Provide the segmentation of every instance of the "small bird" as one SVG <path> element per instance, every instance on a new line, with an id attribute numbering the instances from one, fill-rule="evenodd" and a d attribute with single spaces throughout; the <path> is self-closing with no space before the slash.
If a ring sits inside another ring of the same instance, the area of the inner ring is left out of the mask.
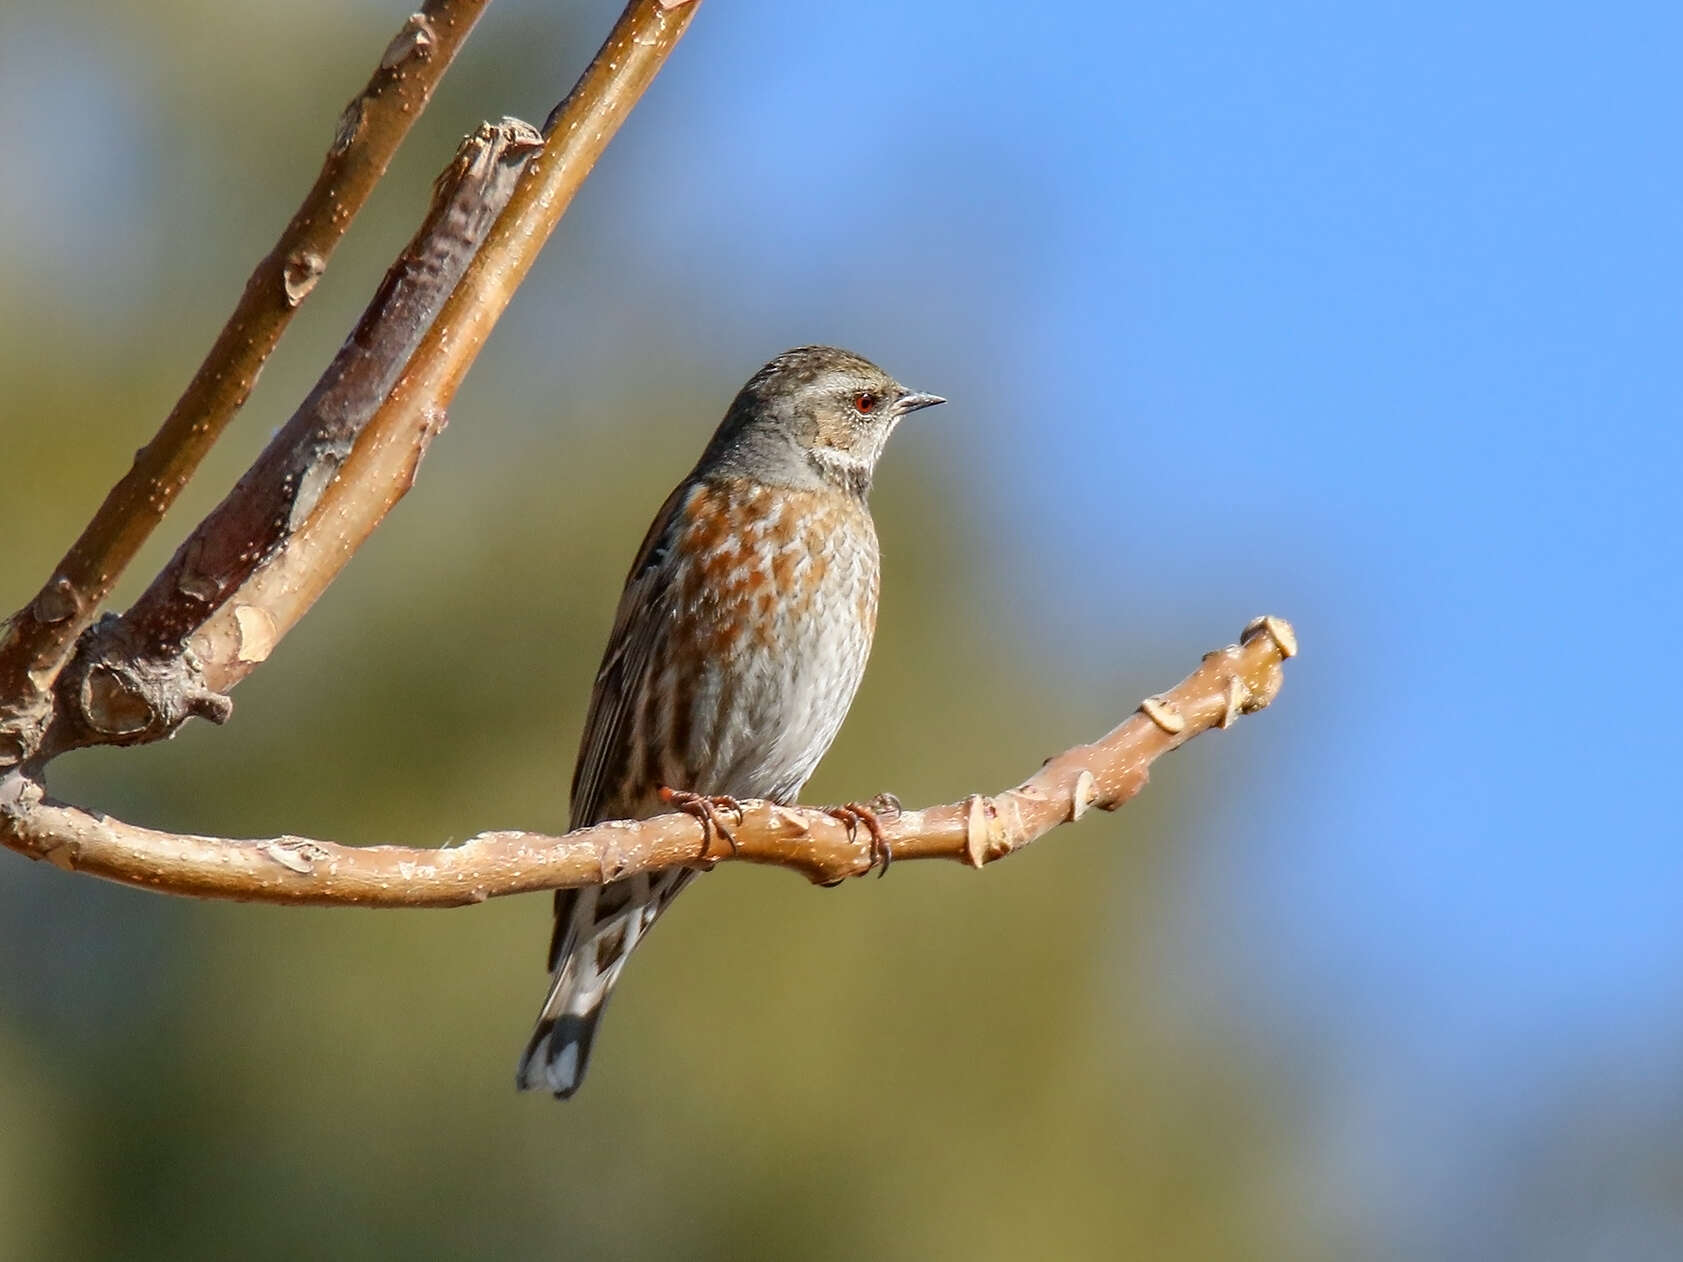
<path id="1" fill-rule="evenodd" d="M 713 811 L 750 797 L 792 804 L 837 734 L 862 677 L 876 625 L 880 550 L 866 498 L 885 443 L 903 416 L 946 400 L 907 389 L 867 359 L 834 347 L 808 346 L 786 351 L 761 368 L 738 393 L 697 464 L 658 510 L 630 569 L 592 695 L 572 783 L 571 828 L 683 809 L 718 827 Z M 556 892 L 548 996 L 517 1071 L 518 1086 L 570 1097 L 580 1086 L 602 1009 L 631 952 L 696 870 L 677 868 Z M 866 808 L 845 807 L 840 817 L 877 829 Z"/>

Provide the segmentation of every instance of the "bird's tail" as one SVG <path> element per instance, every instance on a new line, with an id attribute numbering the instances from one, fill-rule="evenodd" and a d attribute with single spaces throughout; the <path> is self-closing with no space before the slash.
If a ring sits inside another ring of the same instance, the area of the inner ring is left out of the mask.
<path id="1" fill-rule="evenodd" d="M 556 892 L 556 920 L 550 955 L 551 983 L 544 1005 L 516 1072 L 519 1088 L 550 1090 L 560 1099 L 575 1093 L 583 1079 L 597 1023 L 613 987 L 631 953 L 678 892 L 697 874 L 691 869 L 678 868 L 652 874 L 642 874 L 605 884 Z"/>

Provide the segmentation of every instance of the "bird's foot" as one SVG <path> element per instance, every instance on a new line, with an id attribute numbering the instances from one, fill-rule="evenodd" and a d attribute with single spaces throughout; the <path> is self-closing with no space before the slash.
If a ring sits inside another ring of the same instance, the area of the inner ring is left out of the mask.
<path id="1" fill-rule="evenodd" d="M 825 813 L 845 824 L 850 842 L 857 840 L 858 829 L 862 825 L 869 835 L 872 865 L 878 868 L 879 877 L 885 875 L 893 858 L 892 850 L 882 831 L 882 817 L 895 818 L 901 813 L 901 804 L 896 796 L 884 792 L 867 803 L 852 802 L 825 809 Z"/>
<path id="2" fill-rule="evenodd" d="M 719 817 L 719 811 L 728 811 L 736 815 L 737 825 L 741 826 L 745 818 L 743 804 L 731 795 L 705 795 L 663 786 L 658 790 L 661 800 L 678 811 L 691 815 L 702 824 L 704 836 L 703 851 L 704 857 L 711 844 L 712 835 L 715 831 L 729 846 L 733 855 L 738 852 L 738 843 Z"/>

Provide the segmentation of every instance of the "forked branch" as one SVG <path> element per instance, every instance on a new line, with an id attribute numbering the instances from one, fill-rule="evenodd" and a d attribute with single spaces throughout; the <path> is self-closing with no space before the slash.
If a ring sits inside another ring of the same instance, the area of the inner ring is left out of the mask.
<path id="1" fill-rule="evenodd" d="M 567 98 L 552 112 L 544 136 L 514 119 L 480 129 L 441 178 L 431 213 L 315 390 L 219 507 L 204 520 L 130 610 L 84 631 L 67 669 L 55 664 L 56 695 L 4 687 L 5 647 L 0 647 L 0 774 L 12 763 L 31 776 L 61 751 L 92 744 L 136 744 L 170 737 L 190 716 L 222 721 L 232 709 L 226 693 L 265 659 L 339 573 L 410 485 L 464 375 L 586 176 L 683 33 L 696 9 L 688 0 L 631 0 L 599 54 Z M 14 650 L 30 637 L 39 599 L 11 625 Z"/>
<path id="2" fill-rule="evenodd" d="M 511 195 L 525 163 L 542 142 L 536 130 L 517 120 L 506 119 L 471 133 L 435 185 L 432 205 L 419 231 L 393 264 L 373 300 L 313 390 L 224 500 L 204 518 L 137 601 L 120 617 L 107 617 L 90 629 L 60 681 L 58 711 L 38 753 L 41 762 L 82 745 L 143 743 L 167 737 L 192 715 L 222 722 L 232 709 L 224 691 L 269 654 L 284 628 L 263 597 L 284 592 L 270 577 L 288 569 L 294 538 L 312 518 Z M 214 636 L 205 630 L 237 592 L 245 592 L 230 620 L 235 634 Z M 436 430 L 437 424 L 411 437 L 417 461 Z M 387 487 L 365 487 L 365 492 L 390 502 Z"/>
<path id="3" fill-rule="evenodd" d="M 345 108 L 318 178 L 272 250 L 255 268 L 232 315 L 175 407 L 32 600 L 0 627 L 0 768 L 35 757 L 53 716 L 52 686 L 117 581 L 250 392 L 260 370 L 300 304 L 317 283 L 333 251 L 380 178 L 489 0 L 425 0 L 389 44 L 366 86 Z"/>
<path id="4" fill-rule="evenodd" d="M 392 44 L 367 92 L 353 103 L 317 188 L 265 263 L 189 391 L 36 599 L 11 621 L 0 643 L 0 844 L 57 866 L 171 894 L 250 901 L 391 907 L 461 905 L 511 893 L 588 884 L 677 865 L 706 866 L 725 858 L 791 867 L 825 884 L 872 870 L 875 846 L 826 812 L 750 801 L 727 839 L 685 813 L 599 825 L 563 836 L 490 831 L 450 848 L 354 847 L 288 836 L 250 842 L 155 831 L 47 798 L 39 773 L 50 757 L 78 745 L 162 739 L 189 716 L 225 717 L 228 690 L 268 655 L 405 492 L 465 373 L 589 170 L 694 16 L 694 0 L 631 0 L 602 51 L 538 136 L 510 119 L 473 136 L 439 186 L 432 213 L 315 392 L 219 508 L 206 519 L 126 616 L 89 627 L 110 586 L 243 398 L 255 373 L 406 126 L 390 115 L 412 118 L 486 0 L 430 0 Z M 1144 787 L 1151 762 L 1198 734 L 1268 705 L 1282 685 L 1282 662 L 1297 650 L 1289 624 L 1267 617 L 1097 742 L 1061 753 L 1013 790 L 884 818 L 882 839 L 895 859 L 950 858 L 981 867 L 1094 808 L 1112 810 Z"/>
<path id="5" fill-rule="evenodd" d="M 520 892 L 588 884 L 673 866 L 707 866 L 728 859 L 790 867 L 823 884 L 863 874 L 872 868 L 871 845 L 821 810 L 747 802 L 741 823 L 730 822 L 736 850 L 686 813 L 599 825 L 561 836 L 505 831 L 482 833 L 459 846 L 440 849 L 381 846 L 360 848 L 290 836 L 259 840 L 234 840 L 157 832 L 51 800 L 33 783 L 17 777 L 0 784 L 0 842 L 61 867 L 165 893 L 245 901 L 375 907 L 455 906 Z M 896 860 L 946 858 L 980 866 L 1005 856 L 1092 808 L 1113 810 L 1145 787 L 1151 763 L 1199 734 L 1269 705 L 1283 682 L 1282 663 L 1296 652 L 1295 634 L 1284 620 L 1269 617 L 1252 622 L 1237 645 L 1212 652 L 1182 684 L 1152 699 L 1099 741 L 1062 752 L 1012 790 L 885 818 L 883 834 Z"/>

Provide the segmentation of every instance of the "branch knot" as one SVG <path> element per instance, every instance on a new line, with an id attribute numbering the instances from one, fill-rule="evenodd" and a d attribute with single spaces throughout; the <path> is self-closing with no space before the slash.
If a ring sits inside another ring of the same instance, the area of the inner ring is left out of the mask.
<path id="1" fill-rule="evenodd" d="M 75 657 L 59 680 L 60 709 L 42 750 L 47 757 L 91 743 L 128 745 L 168 739 L 191 717 L 201 717 L 220 725 L 232 715 L 233 701 L 206 685 L 198 658 L 191 650 L 158 658 L 146 652 L 129 623 L 115 615 L 106 614 L 84 635 Z"/>

